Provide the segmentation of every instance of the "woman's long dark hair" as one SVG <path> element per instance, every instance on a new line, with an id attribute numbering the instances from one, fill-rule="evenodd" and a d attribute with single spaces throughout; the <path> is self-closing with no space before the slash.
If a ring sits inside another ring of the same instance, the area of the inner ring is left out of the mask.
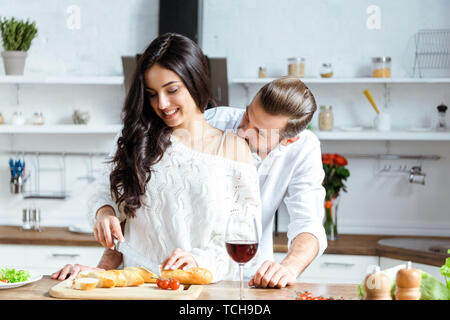
<path id="1" fill-rule="evenodd" d="M 145 72 L 156 63 L 174 72 L 181 78 L 199 109 L 204 112 L 209 103 L 214 104 L 211 98 L 211 92 L 207 59 L 198 45 L 187 37 L 172 33 L 167 33 L 153 40 L 138 60 L 133 80 L 125 101 L 122 112 L 123 129 L 117 143 L 117 150 L 111 161 L 113 168 L 110 174 L 110 189 L 112 197 L 120 209 L 129 217 L 135 217 L 136 210 L 140 208 L 142 204 L 141 196 L 146 192 L 146 186 L 151 177 L 152 166 L 160 161 L 165 151 L 171 145 L 170 138 L 172 130 L 154 111 L 145 90 Z"/>

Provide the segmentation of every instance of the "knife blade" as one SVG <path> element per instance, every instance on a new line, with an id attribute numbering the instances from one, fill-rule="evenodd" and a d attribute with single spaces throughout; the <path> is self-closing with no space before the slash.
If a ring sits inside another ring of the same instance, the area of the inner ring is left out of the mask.
<path id="1" fill-rule="evenodd" d="M 149 259 L 136 252 L 136 250 L 129 245 L 127 241 L 120 242 L 116 239 L 114 239 L 115 250 L 120 252 L 125 255 L 137 264 L 138 267 L 143 267 L 147 269 L 155 274 L 159 277 L 161 277 L 161 265 L 155 263 Z"/>

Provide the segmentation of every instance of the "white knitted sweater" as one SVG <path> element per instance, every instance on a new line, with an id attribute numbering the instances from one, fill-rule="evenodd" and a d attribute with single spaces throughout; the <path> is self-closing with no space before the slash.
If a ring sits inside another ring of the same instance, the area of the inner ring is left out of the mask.
<path id="1" fill-rule="evenodd" d="M 126 218 L 111 198 L 109 180 L 110 167 L 106 169 L 98 182 L 97 192 L 89 202 L 89 220 L 93 225 L 96 211 L 102 206 L 108 204 L 114 208 L 120 221 L 126 219 L 124 239 L 140 254 L 160 265 L 176 247 L 191 253 L 200 267 L 208 268 L 213 274 L 215 282 L 221 280 L 235 280 L 239 278 L 237 263 L 233 262 L 227 253 L 224 241 L 227 219 L 233 210 L 243 211 L 250 202 L 257 220 L 258 235 L 261 236 L 261 205 L 257 170 L 253 165 L 228 159 L 221 156 L 203 153 L 191 149 L 172 136 L 172 145 L 168 147 L 160 162 L 155 165 L 143 199 L 144 206 L 137 210 L 135 218 Z M 129 257 L 123 256 L 124 267 L 136 265 Z M 259 253 L 247 265 L 253 269 L 258 262 Z"/>

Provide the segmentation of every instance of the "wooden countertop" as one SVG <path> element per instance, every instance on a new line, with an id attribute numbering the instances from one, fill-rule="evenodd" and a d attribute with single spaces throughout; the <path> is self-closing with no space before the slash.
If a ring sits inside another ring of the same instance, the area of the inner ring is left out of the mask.
<path id="1" fill-rule="evenodd" d="M 0 244 L 17 244 L 40 245 L 78 246 L 95 246 L 102 247 L 95 239 L 94 235 L 77 233 L 70 232 L 67 227 L 44 227 L 42 232 L 38 232 L 30 230 L 23 230 L 18 226 L 0 226 Z"/>
<path id="2" fill-rule="evenodd" d="M 382 235 L 361 235 L 341 234 L 337 240 L 328 241 L 328 246 L 323 254 L 365 255 L 372 256 L 378 256 L 402 260 L 409 260 L 413 262 L 426 264 L 441 267 L 444 263 L 448 255 L 436 253 L 411 250 L 391 247 L 381 245 L 377 244 L 379 240 L 387 238 L 422 238 L 444 240 L 450 240 L 450 237 L 435 237 Z M 278 233 L 278 235 L 274 235 L 274 252 L 287 252 L 287 237 L 286 233 Z"/>
<path id="3" fill-rule="evenodd" d="M 259 289 L 245 287 L 244 297 L 250 300 L 295 300 L 298 295 L 297 292 L 309 291 L 315 296 L 331 297 L 349 299 L 353 300 L 358 299 L 357 285 L 353 284 L 328 284 L 306 283 L 295 283 L 294 285 L 286 287 L 282 289 Z M 52 279 L 48 276 L 44 276 L 41 280 L 21 287 L 10 289 L 0 290 L 0 300 L 62 300 L 54 298 L 49 295 L 49 289 L 60 282 Z M 217 283 L 204 286 L 198 300 L 237 300 L 239 297 L 239 282 L 235 281 L 222 281 Z"/>
<path id="4" fill-rule="evenodd" d="M 366 255 L 373 256 L 379 256 L 403 260 L 409 260 L 413 262 L 427 264 L 441 267 L 444 263 L 448 255 L 429 252 L 431 253 L 412 250 L 402 249 L 384 246 L 377 244 L 378 240 L 386 238 L 409 238 L 414 236 L 376 235 L 358 235 L 342 234 L 338 240 L 328 241 L 328 246 L 324 254 Z M 85 234 L 81 234 L 70 232 L 67 227 L 44 227 L 44 232 L 27 231 L 23 231 L 17 226 L 0 226 L 0 244 L 50 245 L 69 246 L 92 246 L 101 247 L 93 235 Z M 274 236 L 274 252 L 287 252 L 287 236 L 285 232 L 281 232 Z M 428 238 L 450 240 L 448 237 L 414 237 L 415 238 Z"/>

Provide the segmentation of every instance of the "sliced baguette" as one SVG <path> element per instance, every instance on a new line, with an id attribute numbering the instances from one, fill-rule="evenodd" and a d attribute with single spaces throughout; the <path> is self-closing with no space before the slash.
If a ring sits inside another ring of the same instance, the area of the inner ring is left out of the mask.
<path id="1" fill-rule="evenodd" d="M 111 274 L 106 271 L 92 271 L 88 273 L 88 277 L 91 278 L 98 279 L 99 281 L 97 285 L 97 287 L 106 288 L 111 288 L 115 286 L 116 285 L 115 276 Z"/>
<path id="2" fill-rule="evenodd" d="M 133 270 L 120 270 L 120 271 L 125 277 L 127 281 L 127 286 L 138 286 L 144 284 L 144 280 L 137 271 Z"/>
<path id="3" fill-rule="evenodd" d="M 109 270 L 104 273 L 112 276 L 110 277 L 113 277 L 115 281 L 115 286 L 118 287 L 126 287 L 128 283 L 127 279 L 123 273 L 122 270 Z"/>
<path id="4" fill-rule="evenodd" d="M 123 270 L 129 270 L 137 272 L 143 279 L 145 283 L 156 283 L 158 276 L 149 270 L 143 267 L 127 267 Z"/>
<path id="5" fill-rule="evenodd" d="M 73 288 L 79 290 L 91 290 L 97 287 L 99 280 L 94 278 L 82 277 L 84 278 L 80 278 L 73 280 L 72 287 Z"/>
<path id="6" fill-rule="evenodd" d="M 183 284 L 192 284 L 197 285 L 210 284 L 213 279 L 213 275 L 208 269 L 196 267 L 185 270 L 178 269 L 174 270 L 161 270 L 161 278 L 174 278 L 178 280 Z"/>

